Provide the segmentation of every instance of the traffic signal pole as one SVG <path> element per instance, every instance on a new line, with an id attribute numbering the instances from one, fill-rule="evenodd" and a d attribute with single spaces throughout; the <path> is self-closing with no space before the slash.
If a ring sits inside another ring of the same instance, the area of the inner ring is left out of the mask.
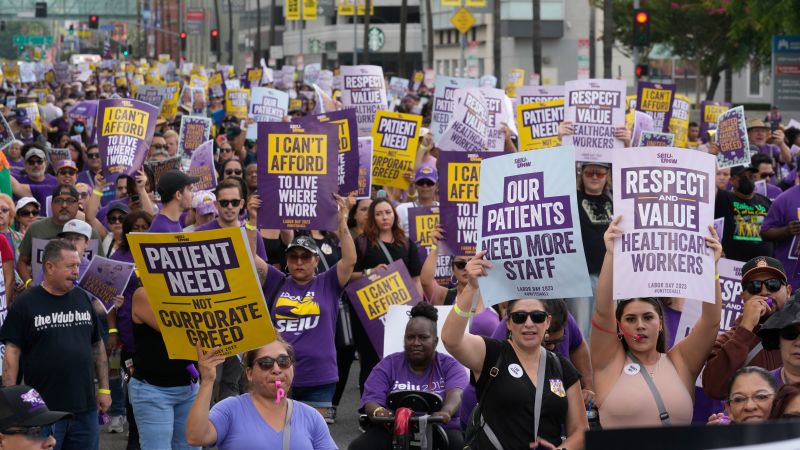
<path id="1" fill-rule="evenodd" d="M 633 75 L 634 85 L 634 93 L 638 92 L 638 78 L 636 75 L 636 67 L 639 63 L 639 48 L 637 45 L 633 45 L 633 55 L 634 71 Z M 640 0 L 633 0 L 633 9 L 636 10 L 640 8 Z"/>

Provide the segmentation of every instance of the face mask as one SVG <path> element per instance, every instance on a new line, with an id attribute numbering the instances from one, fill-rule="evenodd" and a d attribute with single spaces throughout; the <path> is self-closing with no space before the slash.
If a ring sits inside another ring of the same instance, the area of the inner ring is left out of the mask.
<path id="1" fill-rule="evenodd" d="M 753 193 L 755 188 L 755 183 L 748 177 L 744 176 L 739 178 L 738 186 L 737 190 L 744 195 L 749 195 Z"/>
<path id="2" fill-rule="evenodd" d="M 77 133 L 82 133 L 84 130 L 84 126 L 82 125 L 76 125 L 75 124 L 74 129 Z"/>

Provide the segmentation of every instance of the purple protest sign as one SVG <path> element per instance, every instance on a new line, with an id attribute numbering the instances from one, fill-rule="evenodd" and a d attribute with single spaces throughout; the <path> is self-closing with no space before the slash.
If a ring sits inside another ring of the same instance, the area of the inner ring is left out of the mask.
<path id="1" fill-rule="evenodd" d="M 635 109 L 632 113 L 634 117 L 633 123 L 632 136 L 632 143 L 637 143 L 640 141 L 641 133 L 647 131 L 654 131 L 654 125 L 653 118 L 649 115 L 640 111 L 635 111 Z"/>
<path id="2" fill-rule="evenodd" d="M 149 151 L 149 146 L 155 130 L 155 125 L 159 112 L 159 108 L 140 101 L 128 99 L 106 99 L 99 101 L 98 110 L 98 144 L 101 156 L 103 175 L 108 183 L 114 183 L 119 175 L 124 174 L 132 175 L 140 169 Z"/>
<path id="3" fill-rule="evenodd" d="M 337 125 L 338 147 L 338 153 L 337 157 L 338 165 L 337 175 L 338 193 L 344 197 L 359 189 L 358 181 L 359 155 L 357 150 L 353 145 L 358 137 L 358 133 L 356 111 L 352 108 L 315 115 L 305 116 L 297 122 L 303 124 L 310 122 L 316 122 L 329 123 Z"/>
<path id="4" fill-rule="evenodd" d="M 160 113 L 161 109 L 165 100 L 168 96 L 167 86 L 163 85 L 143 85 L 136 88 L 135 96 L 135 100 L 149 104 L 158 108 Z"/>
<path id="5" fill-rule="evenodd" d="M 372 175 L 372 158 L 373 152 L 372 137 L 358 137 L 358 155 L 359 159 L 357 199 L 367 199 L 371 197 Z"/>
<path id="6" fill-rule="evenodd" d="M 196 148 L 192 155 L 187 175 L 200 177 L 200 181 L 192 185 L 194 191 L 207 190 L 213 190 L 217 184 L 217 173 L 214 167 L 213 140 L 208 140 Z"/>
<path id="7" fill-rule="evenodd" d="M 610 162 L 612 158 L 612 149 L 624 147 L 624 143 L 614 137 L 614 129 L 625 126 L 625 96 L 626 84 L 625 80 L 588 79 L 572 81 L 565 83 L 565 121 L 573 122 L 574 134 L 563 137 L 563 146 L 574 145 L 576 149 L 576 160 L 584 162 Z"/>
<path id="8" fill-rule="evenodd" d="M 492 262 L 493 267 L 479 282 L 486 306 L 522 297 L 532 297 L 545 299 L 585 297 L 592 294 L 581 234 L 576 190 L 574 148 L 567 146 L 503 155 L 482 161 L 479 194 L 478 235 L 478 249 L 487 251 L 484 259 Z"/>
<path id="9" fill-rule="evenodd" d="M 477 153 L 455 152 L 446 152 L 442 151 L 439 155 L 438 162 L 439 186 L 440 224 L 444 232 L 444 239 L 439 242 L 439 254 L 451 256 L 473 256 L 476 252 L 477 236 L 478 190 L 480 179 L 481 161 L 499 154 L 487 152 Z"/>
<path id="10" fill-rule="evenodd" d="M 750 165 L 750 158 L 749 139 L 746 126 L 746 119 L 743 106 L 730 109 L 719 116 L 716 139 L 719 149 L 717 156 L 717 164 L 719 169 L 739 166 L 746 166 Z"/>
<path id="11" fill-rule="evenodd" d="M 212 123 L 211 119 L 206 117 L 183 115 L 181 119 L 178 148 L 186 155 L 191 155 L 197 148 L 209 139 Z"/>
<path id="12" fill-rule="evenodd" d="M 458 89 L 477 86 L 477 80 L 473 79 L 441 76 L 436 75 L 435 84 L 434 96 L 431 115 L 431 126 L 430 126 L 434 141 L 438 141 L 447 128 L 455 109 L 455 93 Z"/>
<path id="13" fill-rule="evenodd" d="M 674 147 L 674 134 L 670 133 L 664 133 L 653 131 L 641 131 L 637 147 Z"/>
<path id="14" fill-rule="evenodd" d="M 727 111 L 731 107 L 731 103 L 724 102 L 702 101 L 700 104 L 700 128 L 699 132 L 700 140 L 707 143 L 709 140 L 708 130 L 716 130 L 717 123 L 721 114 Z"/>
<path id="15" fill-rule="evenodd" d="M 282 122 L 263 122 L 258 124 L 257 156 L 258 168 L 258 192 L 264 200 L 258 214 L 259 227 L 269 229 L 312 229 L 333 231 L 337 229 L 337 215 L 338 207 L 332 194 L 337 191 L 337 169 L 338 127 L 334 124 L 309 121 L 301 125 Z"/>
<path id="16" fill-rule="evenodd" d="M 343 82 L 341 100 L 344 106 L 354 108 L 356 113 L 359 136 L 369 136 L 372 130 L 374 117 L 377 111 L 387 108 L 387 96 L 382 67 L 378 66 L 361 65 L 357 66 L 341 66 L 340 70 Z"/>
<path id="17" fill-rule="evenodd" d="M 636 110 L 643 112 L 653 117 L 655 131 L 669 132 L 669 124 L 672 113 L 673 102 L 676 86 L 673 84 L 666 84 L 643 82 L 638 82 L 637 95 Z"/>
<path id="18" fill-rule="evenodd" d="M 724 225 L 725 218 L 723 217 L 718 217 L 720 218 L 715 218 L 713 222 L 713 226 L 717 234 L 718 238 L 720 241 L 720 243 L 723 239 Z"/>
<path id="19" fill-rule="evenodd" d="M 181 157 L 177 156 L 161 160 L 146 161 L 143 165 L 147 166 L 152 172 L 157 185 L 158 181 L 163 174 L 171 170 L 176 170 L 180 169 Z"/>
<path id="20" fill-rule="evenodd" d="M 94 142 L 96 137 L 96 128 L 98 104 L 98 100 L 86 100 L 76 104 L 68 110 L 68 116 L 73 123 L 80 119 L 84 120 L 87 135 L 89 136 L 90 142 Z"/>
<path id="21" fill-rule="evenodd" d="M 378 355 L 383 355 L 384 322 L 386 314 L 390 305 L 401 305 L 406 304 L 411 306 L 419 303 L 422 299 L 405 265 L 402 260 L 396 260 L 384 268 L 379 268 L 372 271 L 370 275 L 350 282 L 345 290 L 358 317 Z"/>
<path id="22" fill-rule="evenodd" d="M 741 296 L 742 290 L 741 280 L 743 262 L 721 258 L 718 263 L 719 279 L 722 295 L 723 305 L 719 332 L 722 333 L 732 329 L 736 321 L 743 311 L 743 300 Z"/>
<path id="23" fill-rule="evenodd" d="M 489 112 L 486 101 L 480 88 L 457 89 L 454 95 L 455 107 L 447 128 L 436 143 L 436 147 L 443 151 L 463 151 L 472 153 L 476 152 L 487 151 Z"/>
<path id="24" fill-rule="evenodd" d="M 409 238 L 417 243 L 417 247 L 419 252 L 420 260 L 424 262 L 427 258 L 433 245 L 432 233 L 439 225 L 440 219 L 439 206 L 423 206 L 421 207 L 413 207 L 408 209 L 408 234 Z M 441 284 L 446 286 L 452 276 L 452 272 L 450 262 L 450 256 L 439 254 L 437 258 L 437 265 L 434 277 Z"/>
<path id="25" fill-rule="evenodd" d="M 4 116 L 0 115 L 0 149 L 3 149 L 16 139 Z"/>
<path id="26" fill-rule="evenodd" d="M 624 234 L 614 242 L 614 299 L 624 299 L 642 297 L 676 297 L 714 302 L 714 256 L 706 244 L 705 239 L 714 220 L 714 187 L 716 167 L 714 156 L 703 152 L 690 152 L 672 147 L 644 148 L 634 151 L 615 151 L 612 165 L 615 214 L 623 216 L 619 226 Z"/>
<path id="27" fill-rule="evenodd" d="M 114 297 L 123 293 L 135 268 L 135 264 L 113 260 L 99 256 L 95 256 L 91 260 L 89 265 L 81 276 L 78 286 L 99 300 L 108 313 L 114 306 Z"/>

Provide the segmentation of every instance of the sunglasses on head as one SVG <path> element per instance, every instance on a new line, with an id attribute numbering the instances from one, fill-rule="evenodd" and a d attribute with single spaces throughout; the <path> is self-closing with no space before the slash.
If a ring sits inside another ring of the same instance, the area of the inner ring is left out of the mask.
<path id="1" fill-rule="evenodd" d="M 243 171 L 240 169 L 226 169 L 224 173 L 228 176 L 233 175 L 242 175 Z"/>
<path id="2" fill-rule="evenodd" d="M 122 223 L 125 217 L 125 215 L 113 215 L 107 217 L 107 222 L 110 224 Z"/>
<path id="3" fill-rule="evenodd" d="M 756 295 L 762 291 L 762 286 L 766 286 L 769 292 L 777 292 L 784 285 L 784 281 L 777 278 L 772 278 L 765 280 L 753 280 L 743 284 L 743 288 L 751 294 Z"/>
<path id="4" fill-rule="evenodd" d="M 800 334 L 800 329 L 793 325 L 780 329 L 780 337 L 783 339 L 792 341 L 796 339 Z"/>
<path id="5" fill-rule="evenodd" d="M 27 210 L 22 210 L 18 212 L 18 215 L 22 217 L 34 217 L 39 216 L 40 212 L 38 209 L 29 209 Z"/>
<path id="6" fill-rule="evenodd" d="M 19 435 L 24 436 L 28 439 L 35 441 L 46 439 L 53 434 L 52 426 L 33 426 L 31 427 L 20 427 L 10 428 L 2 431 L 2 434 L 9 435 Z"/>
<path id="7" fill-rule="evenodd" d="M 524 324 L 527 320 L 528 317 L 530 317 L 533 323 L 538 324 L 544 323 L 548 316 L 548 314 L 546 311 L 537 310 L 533 311 L 516 311 L 509 314 L 509 316 L 514 324 Z"/>
<path id="8" fill-rule="evenodd" d="M 458 269 L 460 270 L 464 270 L 467 264 L 467 261 L 461 260 L 454 260 L 453 262 L 453 266 Z"/>
<path id="9" fill-rule="evenodd" d="M 267 370 L 272 369 L 276 362 L 281 369 L 287 369 L 291 367 L 293 363 L 292 359 L 289 355 L 283 354 L 276 358 L 268 357 L 263 357 L 255 360 L 255 364 L 262 370 Z"/>
<path id="10" fill-rule="evenodd" d="M 100 158 L 100 154 L 98 153 L 88 153 L 87 156 L 88 159 L 98 159 Z"/>
<path id="11" fill-rule="evenodd" d="M 230 205 L 234 207 L 238 207 L 242 201 L 241 199 L 233 199 L 229 200 L 218 200 L 219 203 L 221 207 L 226 208 Z"/>

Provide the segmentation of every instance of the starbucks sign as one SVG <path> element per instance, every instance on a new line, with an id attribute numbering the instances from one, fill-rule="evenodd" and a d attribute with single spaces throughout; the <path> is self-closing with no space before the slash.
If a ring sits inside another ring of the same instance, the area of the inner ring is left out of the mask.
<path id="1" fill-rule="evenodd" d="M 383 47 L 385 42 L 385 38 L 384 33 L 380 28 L 375 27 L 371 27 L 368 32 L 368 49 L 373 52 L 380 51 Z"/>

